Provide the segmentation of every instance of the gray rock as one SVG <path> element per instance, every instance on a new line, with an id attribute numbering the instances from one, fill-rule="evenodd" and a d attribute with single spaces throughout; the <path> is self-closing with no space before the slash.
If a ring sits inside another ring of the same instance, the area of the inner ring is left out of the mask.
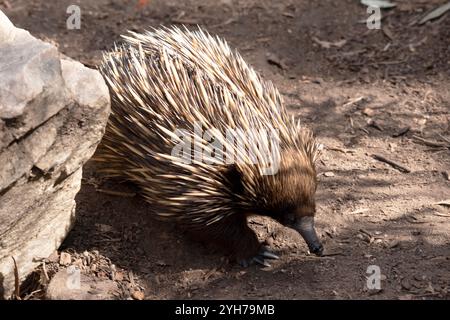
<path id="1" fill-rule="evenodd" d="M 69 268 L 58 271 L 51 280 L 46 291 L 46 298 L 53 300 L 110 300 L 117 299 L 119 292 L 118 285 L 114 281 L 106 279 L 107 280 L 99 280 L 83 274 L 73 266 L 69 267 Z"/>
<path id="2" fill-rule="evenodd" d="M 107 87 L 99 73 L 61 55 L 54 46 L 32 37 L 27 31 L 16 28 L 0 10 L 0 298 L 9 297 L 14 287 L 13 256 L 17 263 L 21 281 L 36 267 L 36 259 L 48 256 L 58 248 L 73 224 L 76 206 L 74 198 L 80 187 L 82 170 L 82 166 L 93 154 L 103 134 L 110 108 L 109 94 Z"/>

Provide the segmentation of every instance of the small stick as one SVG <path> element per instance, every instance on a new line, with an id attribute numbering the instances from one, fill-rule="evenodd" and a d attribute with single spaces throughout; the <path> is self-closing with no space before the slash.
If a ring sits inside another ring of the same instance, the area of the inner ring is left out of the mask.
<path id="1" fill-rule="evenodd" d="M 366 99 L 366 97 L 365 96 L 361 96 L 356 98 L 351 99 L 341 106 L 345 108 L 351 106 L 360 102 Z"/>
<path id="2" fill-rule="evenodd" d="M 322 260 L 335 260 L 335 257 L 333 256 L 325 255 L 321 256 L 317 256 L 310 253 L 305 256 L 306 259 L 319 260 L 319 259 Z"/>
<path id="3" fill-rule="evenodd" d="M 39 290 L 36 290 L 32 292 L 26 296 L 25 296 L 24 300 L 28 300 L 34 295 L 37 293 L 42 291 L 42 289 L 37 289 Z"/>
<path id="4" fill-rule="evenodd" d="M 415 294 L 414 297 L 430 297 L 439 296 L 443 293 L 439 292 L 435 292 L 433 293 L 427 293 L 419 294 Z"/>
<path id="5" fill-rule="evenodd" d="M 441 147 L 450 148 L 450 145 L 445 143 L 432 141 L 422 138 L 418 136 L 414 135 L 413 138 L 418 141 L 421 142 L 426 145 L 432 147 Z"/>
<path id="6" fill-rule="evenodd" d="M 437 216 L 444 217 L 450 217 L 450 215 L 437 212 L 432 213 Z"/>
<path id="7" fill-rule="evenodd" d="M 359 128 L 359 129 L 367 134 L 369 134 L 369 131 L 366 129 L 362 127 Z"/>
<path id="8" fill-rule="evenodd" d="M 345 154 L 348 153 L 356 153 L 356 150 L 350 149 L 343 149 L 338 147 L 334 147 L 326 146 L 325 148 L 328 150 L 340 152 Z"/>
<path id="9" fill-rule="evenodd" d="M 135 197 L 136 195 L 136 193 L 131 193 L 115 191 L 112 190 L 100 189 L 95 190 L 101 193 L 117 196 L 128 197 Z"/>
<path id="10" fill-rule="evenodd" d="M 442 135 L 440 134 L 438 134 L 440 138 L 447 142 L 447 144 L 448 142 L 450 147 L 450 140 Z"/>
<path id="11" fill-rule="evenodd" d="M 339 256 L 345 256 L 344 252 L 340 251 L 335 251 L 337 252 L 327 252 L 329 253 L 325 252 L 322 256 L 323 257 Z"/>
<path id="12" fill-rule="evenodd" d="M 363 229 L 359 229 L 359 233 L 360 232 L 372 238 L 373 238 L 372 234 L 367 231 Z"/>
<path id="13" fill-rule="evenodd" d="M 179 18 L 172 18 L 171 21 L 173 23 L 179 24 L 192 25 L 197 25 L 201 24 L 199 20 L 194 19 L 190 19 L 186 18 L 185 19 Z"/>
<path id="14" fill-rule="evenodd" d="M 12 255 L 11 257 L 14 263 L 14 268 L 15 286 L 15 294 L 14 292 L 15 297 L 14 298 L 18 300 L 22 300 L 20 298 L 20 289 L 19 274 L 17 264 L 15 259 Z"/>
<path id="15" fill-rule="evenodd" d="M 43 272 L 47 283 L 48 283 L 50 279 L 47 272 L 46 268 L 46 264 L 44 259 L 42 262 L 42 264 Z"/>
<path id="16" fill-rule="evenodd" d="M 372 157 L 377 160 L 388 164 L 398 170 L 405 173 L 410 173 L 411 171 L 411 170 L 397 163 L 382 156 L 377 154 L 373 154 Z"/>

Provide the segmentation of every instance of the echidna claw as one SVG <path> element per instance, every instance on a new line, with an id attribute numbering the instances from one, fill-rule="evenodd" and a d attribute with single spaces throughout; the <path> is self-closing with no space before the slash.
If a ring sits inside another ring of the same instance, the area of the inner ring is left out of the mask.
<path id="1" fill-rule="evenodd" d="M 239 262 L 240 265 L 245 268 L 254 263 L 258 264 L 264 267 L 271 267 L 271 265 L 265 260 L 268 259 L 279 259 L 279 257 L 275 254 L 265 247 L 262 247 L 261 251 L 254 257 L 249 259 L 244 259 L 240 261 Z"/>
<path id="2" fill-rule="evenodd" d="M 278 256 L 266 248 L 263 248 L 259 255 L 260 255 L 265 258 L 278 260 L 279 258 L 279 256 Z"/>
<path id="3" fill-rule="evenodd" d="M 265 267 L 270 267 L 271 265 L 266 261 L 262 258 L 261 258 L 258 256 L 257 256 L 252 259 L 252 260 L 258 264 L 259 264 Z"/>

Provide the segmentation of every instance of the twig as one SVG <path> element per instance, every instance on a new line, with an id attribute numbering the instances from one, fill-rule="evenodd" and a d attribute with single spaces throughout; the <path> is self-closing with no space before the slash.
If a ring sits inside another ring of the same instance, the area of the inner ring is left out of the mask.
<path id="1" fill-rule="evenodd" d="M 369 131 L 366 129 L 362 127 L 361 127 L 358 129 L 364 132 L 364 133 L 369 134 Z"/>
<path id="2" fill-rule="evenodd" d="M 39 292 L 44 291 L 41 289 L 37 289 L 39 290 L 36 290 L 25 296 L 23 300 L 28 300 L 34 295 Z"/>
<path id="3" fill-rule="evenodd" d="M 344 149 L 337 147 L 331 147 L 327 146 L 326 149 L 328 150 L 340 152 L 345 154 L 346 153 L 356 153 L 356 150 L 348 149 Z"/>
<path id="4" fill-rule="evenodd" d="M 442 139 L 450 145 L 450 139 L 447 138 L 440 134 L 438 134 L 441 139 Z"/>
<path id="5" fill-rule="evenodd" d="M 382 28 L 383 34 L 393 42 L 394 40 L 395 42 L 395 38 L 392 33 L 390 29 L 389 30 L 386 26 Z"/>
<path id="6" fill-rule="evenodd" d="M 325 252 L 322 257 L 340 256 L 345 256 L 345 253 L 341 251 L 337 251 L 335 252 Z"/>
<path id="7" fill-rule="evenodd" d="M 361 214 L 366 212 L 370 210 L 369 208 L 362 208 L 358 209 L 348 213 L 349 214 Z"/>
<path id="8" fill-rule="evenodd" d="M 411 171 L 411 170 L 397 163 L 382 156 L 377 154 L 373 154 L 372 157 L 377 160 L 385 163 L 388 164 L 398 170 L 405 173 L 410 173 Z"/>
<path id="9" fill-rule="evenodd" d="M 342 107 L 346 108 L 347 107 L 351 106 L 365 100 L 367 98 L 363 96 L 361 96 L 356 98 L 351 99 L 344 104 L 343 105 Z"/>
<path id="10" fill-rule="evenodd" d="M 335 260 L 335 258 L 336 257 L 327 255 L 317 256 L 312 254 L 308 254 L 304 257 L 307 259 L 316 260 Z"/>
<path id="11" fill-rule="evenodd" d="M 43 275 L 44 274 L 46 281 L 46 283 L 48 283 L 50 279 L 47 272 L 46 267 L 46 263 L 44 259 L 42 262 Z"/>
<path id="12" fill-rule="evenodd" d="M 15 286 L 15 291 L 14 296 L 15 294 L 15 299 L 20 300 L 20 287 L 19 274 L 17 264 L 15 259 L 12 255 L 11 257 L 14 263 L 14 268 Z"/>
<path id="13" fill-rule="evenodd" d="M 450 215 L 437 212 L 432 213 L 437 216 L 444 217 L 450 217 Z"/>
<path id="14" fill-rule="evenodd" d="M 350 65 L 355 66 L 365 66 L 382 65 L 391 65 L 402 64 L 408 62 L 405 60 L 395 60 L 391 61 L 384 61 L 365 63 L 353 63 Z"/>
<path id="15" fill-rule="evenodd" d="M 373 238 L 372 234 L 367 231 L 363 229 L 359 229 L 360 232 L 372 238 Z"/>
<path id="16" fill-rule="evenodd" d="M 413 135 L 412 138 L 424 144 L 425 145 L 432 147 L 442 148 L 442 147 L 446 148 L 450 148 L 450 144 L 439 142 L 428 140 L 415 135 Z"/>
<path id="17" fill-rule="evenodd" d="M 111 190 L 101 189 L 97 189 L 98 192 L 102 193 L 116 196 L 129 197 L 135 197 L 136 195 L 136 193 L 131 193 L 115 191 Z"/>
<path id="18" fill-rule="evenodd" d="M 194 19 L 190 19 L 186 18 L 185 19 L 179 18 L 172 18 L 171 21 L 172 23 L 188 25 L 197 25 L 201 24 L 199 20 Z"/>
<path id="19" fill-rule="evenodd" d="M 433 292 L 435 293 L 431 293 L 415 294 L 412 296 L 416 297 L 430 297 L 439 296 L 439 297 L 443 294 L 440 292 Z"/>

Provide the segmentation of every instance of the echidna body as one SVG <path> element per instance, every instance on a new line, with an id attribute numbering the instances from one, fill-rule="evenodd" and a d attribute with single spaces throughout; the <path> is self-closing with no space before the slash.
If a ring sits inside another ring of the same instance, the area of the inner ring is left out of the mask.
<path id="1" fill-rule="evenodd" d="M 176 28 L 163 28 L 124 37 L 126 44 L 106 54 L 100 69 L 108 84 L 112 100 L 112 110 L 103 139 L 95 159 L 103 163 L 103 171 L 110 176 L 124 178 L 138 185 L 144 197 L 158 216 L 184 226 L 205 240 L 219 245 L 240 261 L 249 261 L 253 258 L 271 257 L 270 253 L 264 252 L 254 233 L 247 225 L 247 216 L 252 215 L 269 216 L 299 231 L 313 253 L 321 254 L 322 248 L 314 229 L 316 174 L 314 163 L 318 154 L 318 147 L 311 133 L 288 116 L 279 93 L 271 83 L 263 80 L 245 61 L 222 40 L 201 30 L 193 32 Z M 192 142 L 191 162 L 174 154 L 174 148 L 182 142 Z M 227 131 L 235 132 L 237 138 L 245 141 L 239 147 L 225 138 Z M 261 138 L 260 132 L 277 135 L 277 149 L 273 142 Z M 231 162 L 224 159 L 231 152 L 242 161 Z M 268 175 L 265 169 L 276 164 L 276 172 Z M 209 130 L 209 136 L 198 134 L 195 129 Z M 212 149 L 212 142 L 219 143 L 222 149 Z M 264 148 L 255 147 L 256 141 Z"/>

